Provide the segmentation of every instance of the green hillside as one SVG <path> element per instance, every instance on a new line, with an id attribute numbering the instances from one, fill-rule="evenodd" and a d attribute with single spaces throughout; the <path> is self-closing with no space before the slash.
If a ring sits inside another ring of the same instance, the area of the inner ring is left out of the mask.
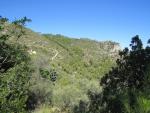
<path id="1" fill-rule="evenodd" d="M 3 81 L 7 81 L 6 87 L 11 83 L 11 79 L 15 80 L 14 84 L 19 85 L 14 77 L 8 79 L 9 77 L 8 75 L 13 73 L 17 77 L 16 73 L 23 69 L 22 73 L 29 76 L 30 72 L 30 77 L 25 79 L 27 83 L 22 84 L 28 84 L 29 79 L 29 87 L 27 91 L 28 92 L 27 97 L 23 97 L 24 103 L 27 98 L 26 105 L 26 109 L 30 111 L 37 112 L 48 106 L 48 109 L 53 111 L 53 112 L 57 111 L 66 113 L 73 112 L 74 107 L 78 105 L 80 101 L 89 102 L 88 92 L 99 93 L 101 90 L 99 83 L 100 79 L 111 69 L 111 67 L 116 65 L 115 60 L 119 57 L 118 54 L 120 47 L 118 43 L 110 41 L 103 41 L 103 42 L 92 40 L 85 38 L 78 39 L 67 37 L 62 35 L 44 34 L 37 33 L 27 28 L 23 27 L 25 20 L 30 21 L 26 18 L 16 21 L 12 23 L 8 23 L 6 18 L 1 18 L 1 32 L 0 36 L 1 38 L 0 43 L 2 47 L 1 59 L 1 64 L 5 63 L 5 60 L 10 62 L 12 58 L 12 66 L 7 69 L 5 73 L 6 77 Z M 18 67 L 24 62 L 28 62 L 24 59 L 27 58 L 29 57 L 30 61 L 28 66 L 32 67 L 32 71 L 28 71 L 28 67 Z M 17 105 L 14 104 L 14 106 L 18 106 L 20 101 L 15 101 Z M 2 67 L 0 69 L 2 76 L 3 74 Z M 7 89 L 9 93 L 9 87 L 2 90 L 4 91 Z M 2 104 L 5 111 L 5 104 Z M 14 91 L 19 95 L 17 91 L 17 89 Z M 5 100 L 0 101 L 5 103 Z M 2 65 L 5 70 L 5 66 Z M 22 110 L 19 107 L 18 110 Z M 8 50 L 7 46 L 10 48 Z M 3 94 L 7 94 L 6 92 Z M 22 80 L 23 78 L 19 79 Z"/>
<path id="2" fill-rule="evenodd" d="M 24 27 L 26 21 L 31 21 L 25 17 L 10 23 L 7 18 L 0 17 L 0 93 L 0 113 L 150 113 L 150 100 L 149 96 L 150 92 L 149 87 L 150 80 L 149 76 L 150 62 L 150 40 L 148 40 L 148 45 L 144 48 L 141 40 L 138 35 L 131 38 L 130 49 L 126 48 L 121 50 L 118 43 L 110 41 L 99 42 L 85 38 L 79 39 L 71 38 L 61 35 L 43 34 L 37 33 L 29 29 Z"/>
<path id="3" fill-rule="evenodd" d="M 0 113 L 150 113 L 150 40 L 149 35 L 150 26 L 149 22 L 150 18 L 149 8 L 150 0 L 141 1 L 125 0 L 116 1 L 110 0 L 109 2 L 105 0 L 28 0 L 1 0 L 0 15 Z M 24 17 L 23 16 L 26 15 L 30 18 Z"/>
<path id="4" fill-rule="evenodd" d="M 41 94 L 42 96 L 49 95 L 50 97 L 47 96 L 46 98 L 50 98 L 52 100 L 45 100 L 51 102 L 54 106 L 66 109 L 67 107 L 71 108 L 75 105 L 81 100 L 89 101 L 88 100 L 87 92 L 90 90 L 94 92 L 99 92 L 100 90 L 99 85 L 99 81 L 102 76 L 111 69 L 111 67 L 115 64 L 115 60 L 118 56 L 118 51 L 120 48 L 119 44 L 111 41 L 107 41 L 101 42 L 96 41 L 87 39 L 80 39 L 70 38 L 62 35 L 42 34 L 37 33 L 27 29 L 27 38 L 23 38 L 19 40 L 19 43 L 24 44 L 28 47 L 28 51 L 32 59 L 35 69 L 36 69 L 31 80 L 32 85 L 31 88 L 31 92 L 37 93 L 37 89 Z M 48 70 L 55 70 L 58 75 L 55 82 L 53 83 L 50 81 L 42 78 L 39 72 L 40 68 Z"/>

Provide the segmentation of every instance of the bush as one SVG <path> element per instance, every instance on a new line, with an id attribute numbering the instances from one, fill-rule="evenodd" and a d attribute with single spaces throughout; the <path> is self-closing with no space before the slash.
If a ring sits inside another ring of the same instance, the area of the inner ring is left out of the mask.
<path id="1" fill-rule="evenodd" d="M 18 113 L 25 112 L 26 103 L 29 84 L 29 80 L 31 76 L 31 68 L 29 65 L 30 58 L 29 58 L 27 53 L 26 52 L 26 47 L 19 45 L 17 42 L 13 43 L 9 43 L 8 39 L 14 37 L 18 40 L 23 34 L 23 26 L 28 19 L 25 16 L 23 19 L 19 20 L 13 22 L 8 24 L 8 19 L 0 17 L 0 93 L 0 111 L 3 113 L 14 113 L 12 112 Z M 17 29 L 13 29 L 8 26 L 13 26 Z M 6 26 L 7 24 L 7 28 Z"/>
<path id="2" fill-rule="evenodd" d="M 90 98 L 89 111 L 86 113 L 100 113 L 98 112 L 105 113 L 149 113 L 150 111 L 149 107 L 150 103 L 150 99 L 149 95 L 150 95 L 149 89 L 150 77 L 149 71 L 146 71 L 149 69 L 150 61 L 150 47 L 148 46 L 145 48 L 143 48 L 142 41 L 140 40 L 138 35 L 132 38 L 130 46 L 131 46 L 131 50 L 127 49 L 126 47 L 123 51 L 119 52 L 120 58 L 116 60 L 117 66 L 112 68 L 104 77 L 103 76 L 100 83 L 102 87 L 102 92 L 98 94 L 91 95 Z"/>
<path id="3" fill-rule="evenodd" d="M 28 94 L 28 98 L 26 104 L 27 110 L 34 110 L 38 107 L 43 104 L 51 105 L 52 104 L 51 100 L 52 102 L 52 91 L 48 91 L 47 86 L 46 88 L 42 87 L 43 88 L 37 88 L 33 90 L 31 90 Z"/>
<path id="4" fill-rule="evenodd" d="M 86 95 L 87 94 L 85 94 L 73 85 L 68 85 L 70 86 L 65 86 L 62 88 L 57 89 L 53 91 L 53 101 L 52 101 L 54 106 L 58 107 L 62 110 L 64 111 L 67 110 L 72 111 L 75 105 L 79 105 L 77 104 L 81 101 L 80 100 L 88 101 L 88 99 Z"/>

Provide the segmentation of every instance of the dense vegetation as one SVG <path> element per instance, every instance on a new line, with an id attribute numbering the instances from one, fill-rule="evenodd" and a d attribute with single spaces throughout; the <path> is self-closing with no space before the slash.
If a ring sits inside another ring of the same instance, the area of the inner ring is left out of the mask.
<path id="1" fill-rule="evenodd" d="M 98 84 L 100 79 L 111 67 L 114 63 L 114 59 L 118 57 L 117 52 L 119 49 L 118 43 L 113 42 L 109 41 L 103 42 L 98 42 L 87 39 L 75 39 L 70 38 L 60 35 L 42 34 L 36 33 L 24 27 L 26 21 L 31 21 L 25 17 L 22 19 L 11 22 L 6 18 L 1 17 L 0 30 L 0 69 L 1 79 L 0 77 L 1 94 L 0 107 L 2 113 L 11 112 L 15 112 L 19 113 L 22 112 L 33 111 L 37 112 L 43 108 L 48 107 L 49 111 L 58 112 L 73 112 L 74 106 L 78 105 L 81 100 L 88 102 L 89 101 L 87 93 L 90 89 L 93 92 L 99 92 L 100 88 Z"/>
<path id="2" fill-rule="evenodd" d="M 0 17 L 0 93 L 0 113 L 21 113 L 25 112 L 44 113 L 150 113 L 150 100 L 149 96 L 150 92 L 149 89 L 150 77 L 149 79 L 150 71 L 150 47 L 148 46 L 144 48 L 138 35 L 133 37 L 130 45 L 131 49 L 126 48 L 119 52 L 120 48 L 118 43 L 110 41 L 98 42 L 84 38 L 80 39 L 70 38 L 61 35 L 43 34 L 36 33 L 25 27 L 24 28 L 25 23 L 32 20 L 25 18 L 11 22 L 6 18 Z"/>
<path id="3" fill-rule="evenodd" d="M 131 50 L 130 51 L 127 47 L 121 52 L 120 53 L 120 59 L 117 60 L 117 67 L 112 69 L 110 72 L 101 79 L 101 84 L 103 87 L 103 95 L 104 97 L 102 98 L 103 102 L 101 104 L 106 107 L 105 108 L 103 112 L 108 113 L 108 112 L 115 113 L 149 113 L 150 111 L 150 101 L 149 94 L 150 96 L 149 87 L 149 78 L 150 73 L 149 69 L 150 63 L 150 47 L 148 46 L 144 49 L 143 46 L 142 41 L 140 40 L 138 35 L 132 38 L 130 46 L 131 46 Z"/>
<path id="4" fill-rule="evenodd" d="M 24 33 L 22 27 L 23 23 L 24 25 L 26 21 L 29 21 L 26 17 L 20 20 L 15 21 L 11 23 L 8 23 L 8 19 L 0 17 L 0 112 L 3 113 L 18 113 L 25 112 L 26 103 L 28 90 L 29 88 L 29 80 L 31 76 L 31 69 L 29 65 L 30 58 L 29 57 L 26 51 L 26 47 L 17 43 L 17 42 L 19 39 Z M 15 41 L 16 39 L 16 43 L 11 43 L 9 42 L 10 38 L 14 38 Z M 8 25 L 14 29 L 8 29 Z"/>
<path id="5" fill-rule="evenodd" d="M 138 35 L 134 37 L 133 36 L 130 46 L 131 46 L 131 50 L 127 49 L 126 47 L 123 51 L 119 52 L 120 58 L 116 60 L 117 66 L 113 68 L 112 69 L 112 70 L 103 77 L 102 78 L 100 83 L 102 87 L 102 92 L 97 94 L 89 93 L 90 103 L 86 103 L 84 102 L 75 108 L 75 112 L 78 113 L 130 113 L 150 113 L 150 99 L 149 97 L 150 93 L 149 89 L 150 77 L 150 47 L 148 46 L 145 48 L 143 48 L 142 41 L 140 40 Z"/>

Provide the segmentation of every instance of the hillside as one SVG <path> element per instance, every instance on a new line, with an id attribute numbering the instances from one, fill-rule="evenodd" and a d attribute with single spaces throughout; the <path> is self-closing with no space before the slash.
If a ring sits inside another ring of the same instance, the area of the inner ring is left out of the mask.
<path id="1" fill-rule="evenodd" d="M 43 34 L 37 33 L 27 28 L 22 27 L 18 24 L 14 23 L 10 24 L 4 21 L 2 25 L 2 29 L 1 36 L 4 40 L 6 43 L 1 42 L 1 44 L 14 47 L 16 54 L 11 47 L 12 55 L 17 54 L 16 59 L 20 60 L 19 56 L 17 56 L 22 54 L 17 52 L 18 46 L 22 52 L 21 46 L 28 54 L 23 53 L 22 58 L 29 56 L 31 60 L 30 61 L 32 69 L 33 70 L 30 77 L 29 82 L 29 89 L 27 103 L 27 108 L 30 110 L 34 110 L 39 107 L 45 105 L 50 107 L 55 108 L 60 111 L 71 112 L 74 108 L 81 101 L 88 102 L 89 100 L 88 96 L 88 92 L 99 93 L 101 90 L 99 83 L 100 79 L 111 69 L 111 67 L 116 65 L 115 60 L 119 57 L 118 54 L 120 47 L 118 43 L 110 41 L 105 41 L 101 42 L 84 38 L 78 39 L 72 38 L 57 34 L 58 35 L 48 34 Z M 6 54 L 6 59 L 8 58 L 7 54 L 10 55 L 6 52 L 5 48 L 1 50 Z M 16 21 L 17 22 L 24 22 L 24 20 Z M 6 41 L 5 37 L 9 37 Z M 14 56 L 10 57 L 15 59 Z M 1 62 L 5 62 L 5 59 Z M 10 51 L 8 47 L 8 52 Z"/>
<path id="2" fill-rule="evenodd" d="M 133 37 L 130 45 L 131 49 L 126 48 L 121 50 L 118 43 L 110 41 L 103 41 L 103 42 L 91 40 L 86 38 L 78 39 L 72 38 L 57 34 L 58 35 L 48 34 L 39 34 L 23 26 L 25 21 L 31 21 L 25 17 L 23 19 L 15 21 L 10 24 L 6 18 L 0 18 L 0 91 L 1 89 L 0 98 L 0 112 L 7 113 L 7 112 L 26 113 L 28 112 L 33 113 L 109 113 L 149 113 L 150 109 L 149 108 L 150 103 L 149 94 L 149 80 L 150 49 L 149 45 L 144 48 L 141 40 L 138 35 Z M 148 39 L 148 45 L 150 42 Z"/>
<path id="3" fill-rule="evenodd" d="M 40 34 L 32 31 L 26 28 L 26 34 L 25 38 L 19 39 L 19 43 L 24 44 L 28 47 L 28 51 L 32 59 L 33 64 L 35 71 L 31 80 L 32 85 L 31 92 L 37 93 L 37 89 L 41 93 L 43 93 L 38 95 L 49 95 L 45 98 L 50 98 L 50 101 L 54 106 L 62 108 L 66 106 L 68 107 L 72 107 L 77 104 L 81 100 L 88 101 L 87 91 L 91 90 L 93 92 L 99 92 L 100 90 L 99 85 L 99 81 L 102 76 L 111 69 L 111 67 L 115 64 L 115 60 L 118 56 L 118 52 L 120 48 L 119 44 L 114 42 L 108 41 L 100 42 L 88 39 L 79 39 L 71 38 L 64 36 L 60 35 L 44 34 Z M 51 81 L 43 79 L 40 74 L 39 71 L 40 68 L 50 70 L 55 70 L 58 75 L 54 84 Z"/>
<path id="4" fill-rule="evenodd" d="M 9 23 L 7 18 L 0 18 L 0 85 L 1 89 L 0 98 L 0 111 L 4 113 L 10 112 L 23 113 L 29 112 L 33 113 L 105 113 L 109 112 L 114 113 L 137 113 L 137 109 L 141 113 L 149 113 L 149 104 L 150 106 L 149 95 L 149 75 L 150 47 L 148 46 L 144 48 L 141 40 L 138 35 L 132 38 L 130 45 L 131 49 L 126 48 L 119 52 L 120 48 L 118 43 L 110 41 L 103 41 L 103 42 L 91 40 L 86 38 L 78 39 L 67 37 L 62 35 L 44 34 L 37 33 L 29 29 L 24 27 L 26 21 L 31 21 L 25 17 L 19 20 Z"/>
<path id="5" fill-rule="evenodd" d="M 0 10 L 1 14 L 0 15 L 0 113 L 150 113 L 150 40 L 149 35 L 150 26 L 149 22 L 150 18 L 149 8 L 150 0 L 140 1 L 124 0 L 116 2 L 112 0 L 108 1 L 104 0 L 35 0 L 2 0 Z"/>

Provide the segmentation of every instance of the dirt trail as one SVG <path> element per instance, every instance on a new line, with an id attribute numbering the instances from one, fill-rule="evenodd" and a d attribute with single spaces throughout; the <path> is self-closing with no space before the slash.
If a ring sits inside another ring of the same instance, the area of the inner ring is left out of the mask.
<path id="1" fill-rule="evenodd" d="M 39 47 L 46 50 L 47 51 L 51 51 L 49 52 L 54 51 L 55 53 L 56 54 L 48 59 L 51 59 L 51 61 L 55 60 L 55 59 L 60 52 L 58 52 L 58 50 L 46 47 L 42 45 L 38 45 L 38 47 Z M 33 43 L 32 44 L 28 44 L 28 46 L 35 46 Z M 35 43 L 35 42 L 34 41 L 34 43 Z M 37 47 L 37 46 L 36 45 L 36 47 Z"/>
<path id="2" fill-rule="evenodd" d="M 55 51 L 56 53 L 51 59 L 52 61 L 56 58 L 59 53 L 56 49 Z"/>

